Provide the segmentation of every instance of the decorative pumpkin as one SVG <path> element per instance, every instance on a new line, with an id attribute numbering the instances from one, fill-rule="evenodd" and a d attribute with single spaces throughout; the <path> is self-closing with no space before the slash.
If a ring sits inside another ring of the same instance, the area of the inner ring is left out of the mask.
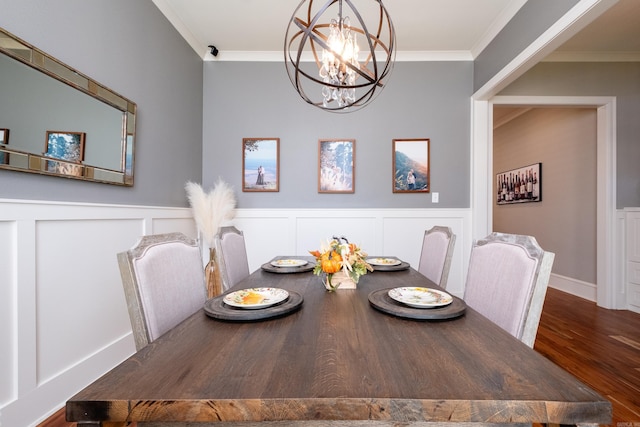
<path id="1" fill-rule="evenodd" d="M 342 259 L 341 255 L 337 252 L 332 250 L 333 251 L 328 251 L 321 255 L 321 266 L 323 271 L 327 273 L 332 274 L 338 272 L 342 267 Z"/>

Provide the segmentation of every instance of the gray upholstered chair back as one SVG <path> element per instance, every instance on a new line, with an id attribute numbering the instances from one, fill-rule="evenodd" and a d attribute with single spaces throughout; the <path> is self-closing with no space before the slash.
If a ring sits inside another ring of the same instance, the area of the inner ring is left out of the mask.
<path id="1" fill-rule="evenodd" d="M 245 278 L 250 274 L 243 232 L 232 226 L 226 226 L 221 228 L 216 239 L 217 252 L 223 285 L 224 292 L 229 289 Z"/>
<path id="2" fill-rule="evenodd" d="M 139 350 L 203 307 L 206 300 L 206 290 L 202 257 L 197 241 L 190 239 L 182 233 L 163 234 L 143 236 L 132 249 L 117 255 L 136 347 Z"/>
<path id="3" fill-rule="evenodd" d="M 456 237 L 450 227 L 435 226 L 425 232 L 418 271 L 442 288 L 446 288 Z"/>
<path id="4" fill-rule="evenodd" d="M 487 237 L 476 242 L 472 248 L 465 290 L 464 299 L 467 304 L 529 346 L 533 347 L 543 306 L 554 257 L 553 253 L 544 251 L 538 244 L 534 237 L 499 233 L 493 233 Z"/>

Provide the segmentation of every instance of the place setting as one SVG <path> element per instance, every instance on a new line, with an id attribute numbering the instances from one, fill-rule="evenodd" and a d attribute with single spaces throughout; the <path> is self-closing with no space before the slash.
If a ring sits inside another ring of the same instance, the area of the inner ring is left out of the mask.
<path id="1" fill-rule="evenodd" d="M 399 259 L 395 257 L 369 257 L 365 260 L 372 266 L 374 271 L 399 271 L 406 270 L 410 268 L 410 264 Z"/>
<path id="2" fill-rule="evenodd" d="M 262 265 L 261 268 L 267 272 L 276 273 L 299 273 L 311 271 L 315 268 L 315 263 L 306 260 L 301 258 L 291 257 L 285 257 L 283 258 L 278 258 Z"/>
<path id="3" fill-rule="evenodd" d="M 404 318 L 419 320 L 443 320 L 456 318 L 462 316 L 466 310 L 466 305 L 463 300 L 439 289 L 423 287 L 397 287 L 389 289 L 383 289 L 371 292 L 368 297 L 370 304 L 376 309 L 385 313 Z"/>
<path id="4" fill-rule="evenodd" d="M 252 321 L 268 319 L 283 316 L 299 309 L 303 303 L 303 298 L 299 293 L 279 288 L 265 287 L 259 288 L 248 288 L 230 292 L 213 298 L 207 301 L 204 308 L 206 314 L 214 319 L 233 321 Z"/>

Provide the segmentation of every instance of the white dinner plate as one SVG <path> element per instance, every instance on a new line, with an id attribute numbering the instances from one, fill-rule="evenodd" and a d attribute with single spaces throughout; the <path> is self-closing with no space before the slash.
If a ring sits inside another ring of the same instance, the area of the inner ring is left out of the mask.
<path id="1" fill-rule="evenodd" d="M 445 292 L 435 289 L 420 287 L 400 287 L 389 290 L 388 294 L 390 298 L 414 308 L 429 308 L 445 306 L 451 303 L 453 300 L 452 296 Z"/>
<path id="2" fill-rule="evenodd" d="M 308 263 L 306 260 L 298 259 L 281 259 L 277 260 L 271 261 L 271 265 L 275 266 L 276 267 L 296 267 L 305 265 Z"/>
<path id="3" fill-rule="evenodd" d="M 223 302 L 230 306 L 247 309 L 256 309 L 265 308 L 279 303 L 288 298 L 289 294 L 286 290 L 277 288 L 248 288 L 229 293 L 223 298 Z"/>
<path id="4" fill-rule="evenodd" d="M 372 265 L 383 266 L 393 266 L 400 265 L 401 261 L 395 258 L 387 258 L 379 257 L 377 258 L 369 258 L 368 257 L 367 262 Z"/>

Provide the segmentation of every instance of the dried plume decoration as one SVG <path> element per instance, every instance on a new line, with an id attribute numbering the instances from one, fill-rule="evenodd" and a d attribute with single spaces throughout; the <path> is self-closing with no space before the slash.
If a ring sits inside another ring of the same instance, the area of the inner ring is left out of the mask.
<path id="1" fill-rule="evenodd" d="M 234 218 L 236 202 L 232 188 L 219 177 L 213 189 L 206 193 L 200 185 L 192 182 L 187 182 L 185 187 L 198 229 L 208 247 L 213 249 L 214 245 L 215 237 L 219 230 L 222 223 Z"/>
<path id="2" fill-rule="evenodd" d="M 209 248 L 209 261 L 205 267 L 205 277 L 208 298 L 212 298 L 222 293 L 223 288 L 215 252 L 215 238 L 223 222 L 234 218 L 236 202 L 232 188 L 225 182 L 219 178 L 213 189 L 206 193 L 199 184 L 188 182 L 185 187 L 189 201 L 191 205 L 197 227 L 202 238 Z"/>

